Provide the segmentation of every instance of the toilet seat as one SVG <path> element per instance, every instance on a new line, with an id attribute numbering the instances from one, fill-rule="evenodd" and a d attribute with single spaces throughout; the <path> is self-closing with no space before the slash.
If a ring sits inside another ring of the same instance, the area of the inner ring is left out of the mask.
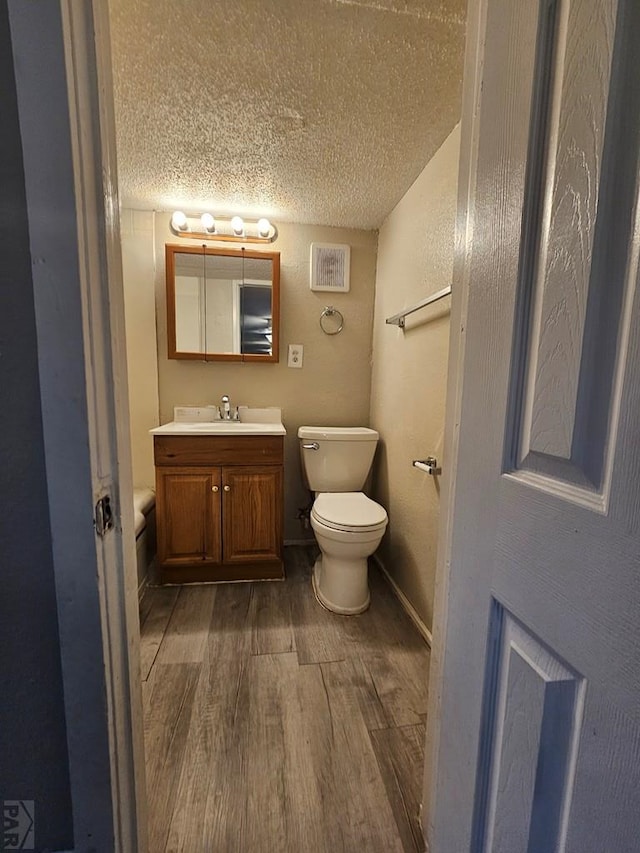
<path id="1" fill-rule="evenodd" d="M 322 493 L 317 496 L 312 509 L 312 517 L 325 527 L 338 531 L 347 532 L 371 532 L 384 529 L 387 525 L 388 517 L 384 508 L 361 492 L 345 492 L 341 493 Z"/>

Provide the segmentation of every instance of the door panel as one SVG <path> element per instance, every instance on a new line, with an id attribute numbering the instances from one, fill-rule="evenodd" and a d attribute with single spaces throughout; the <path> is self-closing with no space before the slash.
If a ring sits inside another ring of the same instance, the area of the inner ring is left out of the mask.
<path id="1" fill-rule="evenodd" d="M 427 828 L 431 853 L 636 853 L 640 848 L 640 548 L 640 332 L 637 300 L 640 85 L 634 62 L 640 38 L 640 5 L 630 0 L 485 0 L 483 55 L 477 65 L 478 118 L 466 116 L 477 170 L 468 213 L 473 229 L 461 278 L 469 304 L 462 323 L 465 336 L 457 472 L 452 494 L 450 550 L 440 564 L 449 564 L 449 602 L 442 636 L 441 719 Z"/>
<path id="2" fill-rule="evenodd" d="M 539 180 L 528 182 L 527 194 L 539 196 L 539 209 L 532 213 L 540 222 L 529 225 L 539 231 L 533 258 L 523 258 L 534 274 L 533 319 L 527 381 L 524 390 L 525 413 L 521 457 L 533 452 L 571 461 L 577 417 L 582 356 L 590 291 L 602 285 L 602 278 L 591 278 L 593 254 L 598 235 L 598 190 L 606 165 L 604 149 L 615 25 L 615 3 L 598 1 L 551 3 L 545 12 L 545 31 L 538 34 L 538 61 L 535 76 L 535 88 L 545 87 L 539 95 L 541 109 L 531 125 L 531 133 L 544 143 L 528 153 L 531 161 L 540 158 Z"/>
<path id="3" fill-rule="evenodd" d="M 578 736 L 582 723 L 585 687 L 585 679 L 571 670 L 502 607 L 495 603 L 488 640 L 489 659 L 485 717 L 482 728 L 484 754 L 479 761 L 476 826 L 477 846 L 481 849 L 503 851 L 556 850 L 561 840 L 570 802 Z"/>
<path id="4" fill-rule="evenodd" d="M 638 115 L 629 110 L 633 76 L 633 46 L 629 40 L 627 3 L 587 1 L 543 4 L 532 90 L 533 115 L 531 120 L 524 222 L 525 235 L 519 269 L 517 326 L 524 329 L 512 358 L 516 368 L 522 359 L 524 371 L 514 370 L 514 427 L 511 466 L 543 475 L 537 485 L 595 505 L 603 490 L 610 424 L 616 401 L 617 369 L 625 361 L 618 356 L 619 331 L 625 324 L 624 288 L 627 248 L 632 226 L 636 162 L 634 147 L 620 151 L 620 139 L 637 137 Z M 562 483 L 572 483 L 577 489 L 562 489 Z"/>
<path id="5" fill-rule="evenodd" d="M 157 470 L 158 533 L 158 550 L 160 563 L 170 565 L 188 564 L 197 560 L 220 563 L 221 553 L 220 496 L 220 469 L 205 471 L 192 468 L 166 468 Z"/>
<path id="6" fill-rule="evenodd" d="M 224 562 L 261 561 L 281 560 L 280 548 L 282 521 L 282 469 L 274 466 L 235 466 L 223 468 Z"/>

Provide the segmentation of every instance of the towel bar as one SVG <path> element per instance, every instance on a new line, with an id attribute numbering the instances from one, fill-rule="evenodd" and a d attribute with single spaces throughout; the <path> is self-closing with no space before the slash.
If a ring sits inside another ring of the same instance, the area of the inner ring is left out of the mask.
<path id="1" fill-rule="evenodd" d="M 405 325 L 405 317 L 412 313 L 437 301 L 451 294 L 451 287 L 450 285 L 433 294 L 410 308 L 404 310 L 395 315 L 386 319 L 385 323 L 396 325 L 403 329 Z"/>

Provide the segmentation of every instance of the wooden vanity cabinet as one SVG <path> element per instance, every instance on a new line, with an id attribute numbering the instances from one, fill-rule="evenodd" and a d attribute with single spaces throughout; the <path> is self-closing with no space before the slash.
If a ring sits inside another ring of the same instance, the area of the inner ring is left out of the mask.
<path id="1" fill-rule="evenodd" d="M 154 451 L 156 470 L 156 504 L 158 539 L 158 560 L 161 583 L 184 583 L 202 581 L 223 581 L 282 578 L 283 472 L 283 436 L 154 436 Z"/>

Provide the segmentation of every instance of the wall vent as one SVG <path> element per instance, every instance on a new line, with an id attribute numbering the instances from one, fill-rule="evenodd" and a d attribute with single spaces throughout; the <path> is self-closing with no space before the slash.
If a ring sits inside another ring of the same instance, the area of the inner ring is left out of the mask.
<path id="1" fill-rule="evenodd" d="M 350 288 L 350 246 L 338 244 L 312 243 L 310 259 L 310 287 L 312 291 L 348 292 Z"/>

